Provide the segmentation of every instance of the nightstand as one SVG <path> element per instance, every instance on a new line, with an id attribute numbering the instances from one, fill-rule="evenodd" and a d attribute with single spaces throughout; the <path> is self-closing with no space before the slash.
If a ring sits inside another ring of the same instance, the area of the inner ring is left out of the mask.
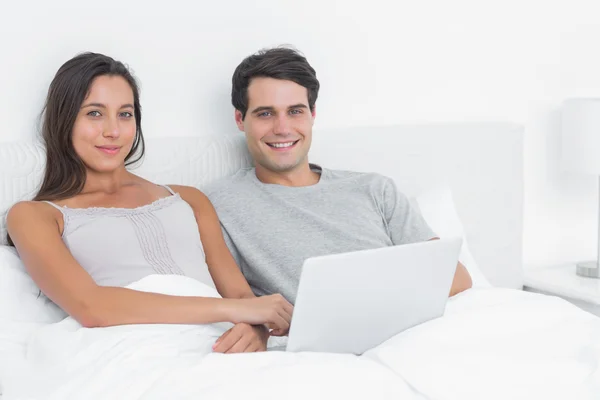
<path id="1" fill-rule="evenodd" d="M 589 278 L 578 276 L 575 271 L 575 264 L 564 264 L 552 266 L 536 266 L 526 267 L 524 271 L 524 290 L 527 291 L 551 295 L 560 297 L 589 312 L 600 317 L 600 279 L 594 278 Z"/>

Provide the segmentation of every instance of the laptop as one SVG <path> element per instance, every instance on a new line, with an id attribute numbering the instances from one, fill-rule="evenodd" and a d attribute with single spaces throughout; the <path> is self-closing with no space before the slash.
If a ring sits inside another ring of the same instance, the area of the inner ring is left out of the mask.
<path id="1" fill-rule="evenodd" d="M 457 237 L 416 243 L 310 258 L 304 261 L 286 351 L 295 352 L 305 351 L 361 354 L 405 330 L 443 315 L 457 265 L 462 239 Z"/>

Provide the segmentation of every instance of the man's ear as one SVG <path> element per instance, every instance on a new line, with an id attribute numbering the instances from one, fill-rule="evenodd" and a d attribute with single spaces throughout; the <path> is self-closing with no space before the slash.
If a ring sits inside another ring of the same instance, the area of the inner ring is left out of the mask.
<path id="1" fill-rule="evenodd" d="M 312 108 L 311 114 L 313 119 L 317 118 L 316 117 L 316 104 L 314 104 Z"/>
<path id="2" fill-rule="evenodd" d="M 239 130 L 243 132 L 244 132 L 244 124 L 242 112 L 236 109 L 234 113 L 234 116 L 236 124 L 237 125 Z"/>

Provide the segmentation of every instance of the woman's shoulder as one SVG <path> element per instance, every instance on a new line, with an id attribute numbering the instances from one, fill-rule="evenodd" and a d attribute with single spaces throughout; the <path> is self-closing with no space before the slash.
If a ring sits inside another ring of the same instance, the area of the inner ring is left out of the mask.
<path id="1" fill-rule="evenodd" d="M 20 201 L 12 206 L 8 211 L 6 220 L 9 231 L 13 228 L 21 227 L 25 228 L 35 224 L 54 222 L 58 221 L 63 216 L 57 206 L 53 206 L 51 203 L 42 201 Z"/>
<path id="2" fill-rule="evenodd" d="M 23 216 L 31 214 L 39 215 L 42 214 L 54 213 L 53 210 L 58 211 L 59 206 L 48 201 L 38 201 L 32 200 L 30 201 L 22 201 L 18 202 L 11 207 L 8 211 L 8 215 L 19 216 Z"/>
<path id="3" fill-rule="evenodd" d="M 180 195 L 182 199 L 192 206 L 193 209 L 209 206 L 211 205 L 210 201 L 206 195 L 202 191 L 195 187 L 182 185 L 167 185 L 173 192 Z"/>
<path id="4" fill-rule="evenodd" d="M 165 185 L 165 187 L 170 188 L 174 193 L 178 193 L 179 194 L 183 197 L 184 195 L 190 197 L 202 197 L 202 196 L 206 197 L 203 192 L 196 188 L 197 187 L 182 185 L 175 185 L 169 184 L 171 185 Z"/>

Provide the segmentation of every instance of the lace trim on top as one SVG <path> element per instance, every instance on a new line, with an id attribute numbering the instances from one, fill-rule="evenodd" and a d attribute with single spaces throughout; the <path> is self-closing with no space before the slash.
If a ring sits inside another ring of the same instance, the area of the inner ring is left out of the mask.
<path id="1" fill-rule="evenodd" d="M 180 193 L 176 193 L 173 195 L 158 199 L 151 203 L 134 208 L 101 207 L 77 208 L 71 208 L 67 206 L 58 206 L 57 208 L 64 213 L 74 215 L 114 216 L 124 216 L 135 215 L 155 211 L 171 205 L 172 204 L 181 199 Z"/>

